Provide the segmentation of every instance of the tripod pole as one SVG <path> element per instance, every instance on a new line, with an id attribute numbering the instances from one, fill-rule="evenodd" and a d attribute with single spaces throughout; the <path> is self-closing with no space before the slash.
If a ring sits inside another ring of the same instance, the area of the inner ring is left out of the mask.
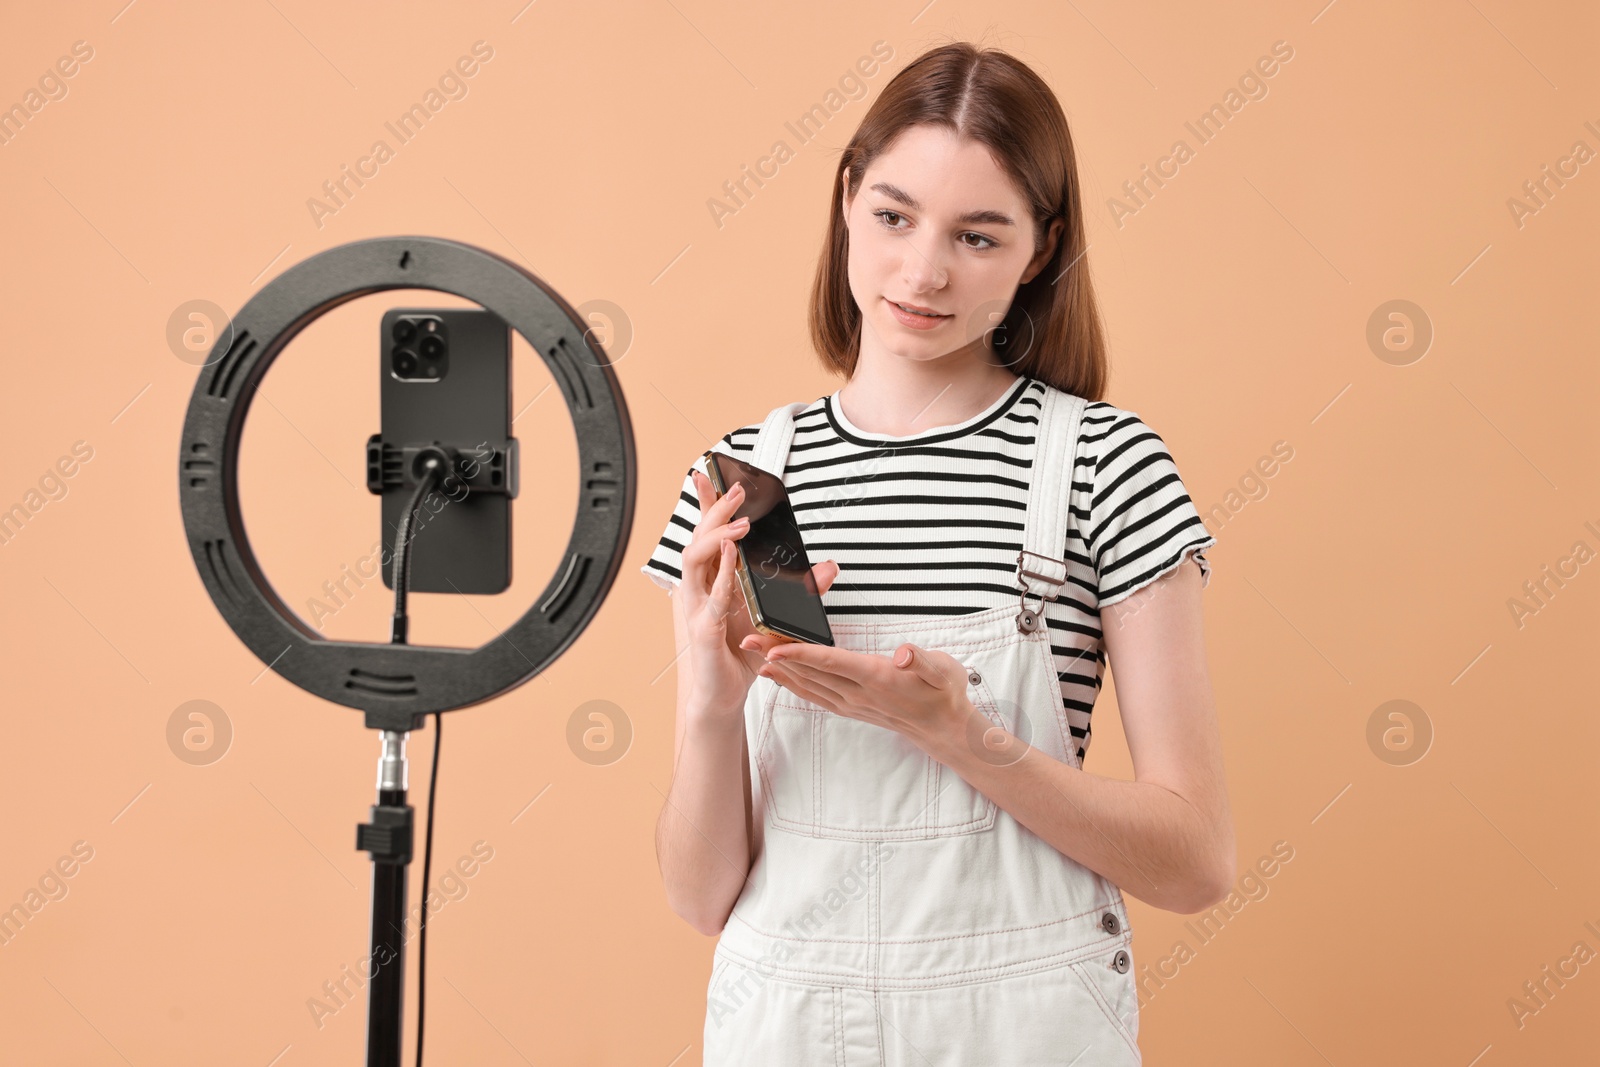
<path id="1" fill-rule="evenodd" d="M 381 732 L 377 804 L 371 807 L 371 822 L 357 825 L 357 849 L 371 852 L 373 865 L 371 944 L 367 1052 L 366 1067 L 400 1067 L 402 1048 L 402 1016 L 404 993 L 407 892 L 407 869 L 412 856 L 413 810 L 407 803 L 408 769 L 405 752 L 407 732 L 385 730 Z"/>

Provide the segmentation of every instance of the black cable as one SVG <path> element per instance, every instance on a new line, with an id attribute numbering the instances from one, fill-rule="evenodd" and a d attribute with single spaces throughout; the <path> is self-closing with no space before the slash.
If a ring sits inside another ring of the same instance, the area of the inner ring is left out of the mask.
<path id="1" fill-rule="evenodd" d="M 425 1002 L 425 967 L 427 943 L 428 887 L 430 883 L 433 815 L 439 759 L 442 719 L 442 712 L 434 711 L 435 733 L 430 778 L 425 838 L 425 850 L 422 909 L 418 958 L 418 999 L 416 1053 L 416 1067 L 422 1067 L 422 1058 Z"/>
<path id="2" fill-rule="evenodd" d="M 423 473 L 402 517 L 396 535 L 394 567 L 392 581 L 396 601 L 390 643 L 407 644 L 408 621 L 406 601 L 411 559 L 409 549 L 414 518 L 423 498 L 442 474 L 442 464 L 439 459 L 429 456 L 423 459 Z M 420 927 L 416 1062 L 417 1067 L 422 1066 L 425 1002 L 425 966 L 427 942 L 428 890 L 431 874 L 432 831 L 442 723 L 442 714 L 434 713 L 434 737 L 425 832 L 424 863 Z"/>
<path id="3" fill-rule="evenodd" d="M 392 582 L 395 594 L 395 610 L 392 624 L 391 643 L 407 644 L 406 592 L 409 581 L 411 555 L 409 549 L 413 533 L 413 521 L 422 499 L 442 473 L 442 462 L 434 456 L 426 456 L 423 462 L 423 472 L 402 516 L 396 533 L 394 567 Z"/>

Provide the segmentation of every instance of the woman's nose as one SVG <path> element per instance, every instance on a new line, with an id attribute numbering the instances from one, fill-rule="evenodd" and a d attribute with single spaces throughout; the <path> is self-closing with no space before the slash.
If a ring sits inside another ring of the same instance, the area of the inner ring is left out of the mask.
<path id="1" fill-rule="evenodd" d="M 901 276 L 913 294 L 943 288 L 947 278 L 947 272 L 940 263 L 936 262 L 937 253 L 934 249 L 922 247 L 907 238 Z"/>

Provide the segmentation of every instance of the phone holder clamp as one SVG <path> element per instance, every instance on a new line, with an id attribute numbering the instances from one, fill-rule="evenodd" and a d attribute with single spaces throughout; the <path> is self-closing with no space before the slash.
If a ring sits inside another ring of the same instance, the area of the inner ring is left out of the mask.
<path id="1" fill-rule="evenodd" d="M 442 454 L 446 459 L 446 471 L 440 486 L 447 496 L 458 499 L 470 493 L 500 493 L 516 500 L 519 489 L 518 439 L 508 438 L 491 449 L 486 441 L 473 445 L 438 442 L 396 444 L 384 441 L 381 434 L 372 434 L 366 443 L 367 487 L 375 496 L 396 488 L 412 489 L 422 481 L 422 458 L 429 454 Z"/>

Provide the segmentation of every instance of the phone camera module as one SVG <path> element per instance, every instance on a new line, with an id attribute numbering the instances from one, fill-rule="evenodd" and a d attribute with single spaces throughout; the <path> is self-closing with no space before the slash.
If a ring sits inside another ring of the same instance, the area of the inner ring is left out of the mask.
<path id="1" fill-rule="evenodd" d="M 442 320 L 433 315 L 410 314 L 395 320 L 391 327 L 391 337 L 394 346 L 390 355 L 392 376 L 399 380 L 411 382 L 440 382 L 449 372 L 449 332 Z"/>

